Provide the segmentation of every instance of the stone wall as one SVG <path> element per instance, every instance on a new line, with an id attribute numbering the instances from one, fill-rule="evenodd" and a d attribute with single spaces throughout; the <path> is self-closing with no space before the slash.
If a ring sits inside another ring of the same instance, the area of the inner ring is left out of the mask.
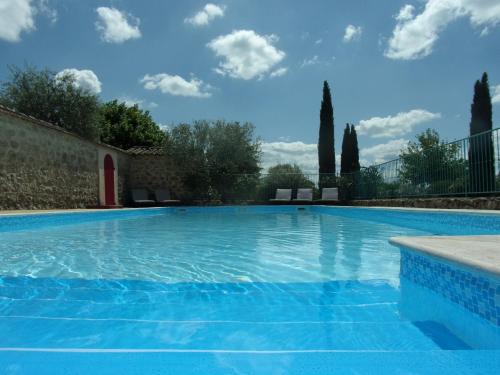
<path id="1" fill-rule="evenodd" d="M 119 201 L 124 197 L 128 178 L 129 156 L 120 150 L 88 141 L 53 125 L 19 114 L 1 108 L 0 113 L 0 209 L 38 209 L 94 207 L 99 205 L 99 188 L 98 149 L 108 149 L 118 155 Z"/>
<path id="2" fill-rule="evenodd" d="M 173 172 L 174 168 L 166 157 L 162 155 L 133 155 L 130 160 L 130 172 L 129 185 L 130 189 L 144 188 L 152 192 L 157 189 L 169 189 L 171 193 L 172 197 L 182 197 L 183 190 L 182 183 L 179 177 Z"/>
<path id="3" fill-rule="evenodd" d="M 477 209 L 500 210 L 500 197 L 480 197 L 476 198 L 460 197 L 453 198 L 449 197 L 437 197 L 433 198 L 412 198 L 390 199 L 366 200 L 354 200 L 347 203 L 347 204 L 357 206 L 375 206 L 398 207 L 433 208 L 442 209 Z"/>

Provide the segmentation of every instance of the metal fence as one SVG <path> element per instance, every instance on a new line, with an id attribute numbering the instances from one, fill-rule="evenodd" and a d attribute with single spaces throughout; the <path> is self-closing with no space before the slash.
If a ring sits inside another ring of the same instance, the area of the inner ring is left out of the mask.
<path id="1" fill-rule="evenodd" d="M 473 196 L 500 194 L 500 128 L 492 130 L 459 140 L 413 152 L 404 153 L 400 158 L 384 163 L 363 168 L 352 177 L 353 185 L 352 198 L 357 199 L 395 198 L 401 197 L 450 196 Z"/>
<path id="2" fill-rule="evenodd" d="M 219 174 L 202 179 L 198 178 L 187 179 L 187 194 L 181 198 L 189 202 L 218 202 L 230 204 L 264 203 L 275 197 L 276 189 L 281 188 L 293 189 L 293 198 L 299 188 L 313 188 L 314 199 L 319 199 L 322 187 L 338 187 L 340 200 L 397 198 L 402 197 L 463 196 L 484 196 L 500 194 L 500 127 L 493 130 L 452 142 L 415 149 L 410 152 L 404 152 L 400 158 L 380 164 L 362 168 L 359 172 L 347 174 L 290 173 L 226 174 Z"/>
<path id="3" fill-rule="evenodd" d="M 276 189 L 292 189 L 292 198 L 296 197 L 297 189 L 304 188 L 309 188 L 313 189 L 313 195 L 314 199 L 319 199 L 320 193 L 322 187 L 334 187 L 338 186 L 339 177 L 334 174 L 300 173 L 275 173 L 271 174 L 262 173 L 258 174 L 239 174 L 217 175 L 217 181 L 211 181 L 210 188 L 203 189 L 206 185 L 191 190 L 194 194 L 181 197 L 186 201 L 191 201 L 195 203 L 200 203 L 205 202 L 209 203 L 220 202 L 230 204 L 265 203 L 276 196 Z"/>

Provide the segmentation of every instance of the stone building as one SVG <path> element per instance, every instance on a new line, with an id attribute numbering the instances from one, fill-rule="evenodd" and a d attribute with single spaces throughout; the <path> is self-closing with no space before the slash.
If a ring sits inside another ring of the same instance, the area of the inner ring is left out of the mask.
<path id="1" fill-rule="evenodd" d="M 169 188 L 174 195 L 181 193 L 182 187 L 169 162 L 160 148 L 151 148 L 135 147 L 129 150 L 124 150 L 105 144 L 93 142 L 54 125 L 0 106 L 0 210 L 17 209 L 41 209 L 127 206 L 130 201 L 130 190 L 134 188 L 144 188 L 151 191 L 162 188 Z"/>

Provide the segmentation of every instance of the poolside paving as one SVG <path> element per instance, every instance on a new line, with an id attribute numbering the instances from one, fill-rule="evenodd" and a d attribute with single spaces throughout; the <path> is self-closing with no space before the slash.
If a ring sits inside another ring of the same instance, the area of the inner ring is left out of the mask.
<path id="1" fill-rule="evenodd" d="M 391 243 L 397 246 L 401 246 L 443 259 L 451 261 L 499 276 L 500 274 L 500 235 L 481 235 L 479 236 L 430 236 L 408 237 L 394 237 L 390 239 Z"/>

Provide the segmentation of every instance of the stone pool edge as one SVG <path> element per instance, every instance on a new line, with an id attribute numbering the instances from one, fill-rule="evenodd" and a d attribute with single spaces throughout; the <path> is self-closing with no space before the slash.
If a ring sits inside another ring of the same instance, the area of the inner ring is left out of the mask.
<path id="1" fill-rule="evenodd" d="M 466 236 L 424 236 L 412 237 L 408 236 L 392 237 L 388 240 L 391 244 L 401 248 L 405 248 L 448 261 L 494 275 L 496 277 L 500 277 L 500 235 L 470 235 Z"/>

